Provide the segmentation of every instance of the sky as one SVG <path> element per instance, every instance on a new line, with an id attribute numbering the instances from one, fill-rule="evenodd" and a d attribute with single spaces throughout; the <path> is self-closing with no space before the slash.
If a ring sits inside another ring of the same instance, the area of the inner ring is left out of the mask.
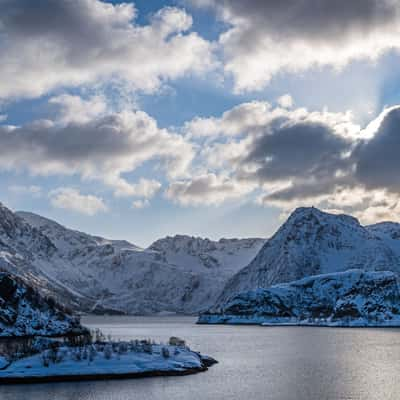
<path id="1" fill-rule="evenodd" d="M 315 0 L 228 0 L 124 1 L 78 0 L 0 0 L 0 201 L 11 209 L 36 212 L 72 228 L 111 238 L 127 239 L 142 247 L 165 235 L 184 234 L 218 239 L 222 237 L 269 237 L 295 207 L 313 205 L 330 212 L 351 213 L 365 225 L 384 220 L 399 221 L 400 161 L 400 0 L 319 1 Z"/>

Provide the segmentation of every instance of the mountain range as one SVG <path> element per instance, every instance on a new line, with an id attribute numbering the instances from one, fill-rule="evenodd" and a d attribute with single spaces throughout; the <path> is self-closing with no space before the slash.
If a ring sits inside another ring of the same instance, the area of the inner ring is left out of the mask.
<path id="1" fill-rule="evenodd" d="M 120 313 L 141 315 L 165 313 L 195 314 L 225 304 L 240 293 L 298 280 L 310 276 L 340 272 L 352 269 L 367 271 L 391 271 L 398 275 L 400 271 L 400 223 L 385 222 L 363 227 L 356 218 L 346 215 L 329 214 L 313 207 L 296 209 L 274 235 L 268 240 L 259 238 L 241 239 L 222 239 L 218 241 L 182 235 L 170 236 L 157 240 L 145 250 L 125 240 L 110 240 L 70 229 L 42 216 L 26 212 L 14 212 L 0 204 L 0 270 L 13 273 L 46 296 L 50 296 L 76 311 L 96 313 Z"/>
<path id="2" fill-rule="evenodd" d="M 255 256 L 264 243 L 265 239 L 223 239 L 216 241 L 180 235 L 158 240 L 147 249 L 143 249 L 126 241 L 110 240 L 69 229 L 56 222 L 32 213 L 22 212 L 13 212 L 0 204 L 0 270 L 7 271 L 17 275 L 27 283 L 75 310 L 85 312 L 102 313 L 150 314 L 167 312 L 193 314 L 206 309 L 214 303 L 228 279 Z"/>

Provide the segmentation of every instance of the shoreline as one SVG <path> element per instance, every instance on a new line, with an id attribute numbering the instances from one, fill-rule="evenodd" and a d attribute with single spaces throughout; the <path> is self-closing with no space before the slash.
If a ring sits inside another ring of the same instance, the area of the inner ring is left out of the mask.
<path id="1" fill-rule="evenodd" d="M 47 349 L 27 357 L 22 357 L 6 365 L 0 371 L 0 384 L 20 384 L 43 383 L 121 379 L 131 379 L 168 376 L 184 376 L 206 371 L 213 365 L 219 362 L 211 357 L 192 350 L 186 347 L 179 347 L 172 345 L 150 345 L 151 352 L 144 348 L 138 350 L 133 347 L 128 348 L 126 343 L 120 341 L 117 348 L 117 343 L 109 344 L 103 348 L 96 350 L 94 344 L 84 348 L 76 347 L 64 347 L 50 353 L 52 350 Z"/>
<path id="2" fill-rule="evenodd" d="M 0 384 L 24 384 L 47 383 L 72 382 L 77 381 L 115 380 L 149 378 L 154 377 L 182 376 L 191 375 L 209 370 L 208 366 L 204 366 L 202 367 L 188 368 L 182 371 L 174 370 L 167 370 L 163 371 L 161 370 L 137 372 L 118 373 L 90 374 L 77 374 L 40 376 L 16 377 L 10 377 L 0 378 Z"/>
<path id="3" fill-rule="evenodd" d="M 259 320 L 245 320 L 241 321 L 240 318 L 235 318 L 223 320 L 227 317 L 222 317 L 220 320 L 211 318 L 209 320 L 200 318 L 196 321 L 196 325 L 228 325 L 241 326 L 239 325 L 248 326 L 273 327 L 305 327 L 344 328 L 372 328 L 376 329 L 391 328 L 400 328 L 400 321 L 397 321 L 392 324 L 391 323 L 371 324 L 365 324 L 354 322 L 356 323 L 352 324 L 321 322 L 310 323 L 306 322 L 285 322 L 283 321 L 271 322 Z"/>

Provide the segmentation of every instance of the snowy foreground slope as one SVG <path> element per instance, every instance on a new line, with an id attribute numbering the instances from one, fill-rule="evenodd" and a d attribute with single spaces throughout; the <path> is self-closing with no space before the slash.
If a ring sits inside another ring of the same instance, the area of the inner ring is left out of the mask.
<path id="1" fill-rule="evenodd" d="M 353 269 L 384 271 L 392 271 L 399 275 L 400 269 L 400 225 L 392 223 L 377 224 L 369 227 L 363 227 L 356 218 L 346 215 L 336 215 L 323 212 L 315 208 L 297 208 L 272 238 L 268 240 L 251 263 L 231 278 L 227 283 L 217 303 L 223 304 L 241 292 L 260 288 L 266 288 L 277 283 L 290 282 L 307 276 L 337 272 Z"/>
<path id="2" fill-rule="evenodd" d="M 47 336 L 72 335 L 84 334 L 88 331 L 81 326 L 79 320 L 71 315 L 50 299 L 47 299 L 42 296 L 34 289 L 28 286 L 20 279 L 8 273 L 0 273 L 0 337 L 19 337 L 39 335 Z"/>
<path id="3" fill-rule="evenodd" d="M 204 371 L 217 362 L 212 358 L 193 351 L 188 348 L 168 345 L 152 345 L 151 353 L 141 350 L 137 345 L 118 343 L 118 350 L 113 351 L 111 345 L 102 346 L 96 345 L 90 345 L 90 350 L 85 350 L 63 346 L 58 349 L 52 361 L 48 350 L 10 363 L 0 357 L 0 383 L 39 382 L 92 379 L 132 378 L 136 377 L 170 375 L 184 375 Z M 125 350 L 121 350 L 123 344 Z"/>
<path id="4" fill-rule="evenodd" d="M 164 312 L 194 313 L 209 308 L 216 300 L 227 280 L 254 257 L 265 242 L 261 239 L 226 239 L 215 242 L 205 239 L 182 236 L 160 239 L 147 249 L 142 249 L 126 241 L 109 240 L 68 229 L 58 223 L 34 214 L 23 212 L 15 213 L 0 204 L 0 270 L 12 272 L 43 293 L 53 297 L 75 310 L 102 313 L 119 312 L 131 314 L 150 314 Z"/>
<path id="5" fill-rule="evenodd" d="M 276 324 L 338 326 L 400 326 L 400 294 L 397 276 L 391 272 L 367 272 L 359 270 L 351 270 L 344 272 L 313 276 L 286 284 L 275 285 L 267 289 L 260 289 L 244 292 L 239 294 L 226 303 L 210 310 L 200 316 L 198 323 L 256 324 L 271 325 Z"/>

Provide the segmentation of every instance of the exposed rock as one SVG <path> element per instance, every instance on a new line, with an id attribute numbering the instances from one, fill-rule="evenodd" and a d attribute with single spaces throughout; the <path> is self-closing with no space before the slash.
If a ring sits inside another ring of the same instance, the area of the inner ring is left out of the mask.
<path id="1" fill-rule="evenodd" d="M 397 276 L 391 272 L 367 272 L 359 270 L 350 270 L 345 272 L 313 276 L 286 284 L 275 285 L 267 289 L 259 289 L 241 293 L 226 303 L 211 309 L 200 316 L 199 323 L 265 324 L 321 325 L 334 326 L 400 326 L 400 294 Z"/>
<path id="2" fill-rule="evenodd" d="M 8 273 L 0 273 L 0 337 L 17 337 L 38 335 L 45 336 L 74 335 L 87 334 L 87 329 L 81 326 L 78 318 L 72 316 L 69 311 L 59 305 L 51 298 L 46 298 L 39 294 L 38 291 L 27 285 L 20 279 Z"/>

